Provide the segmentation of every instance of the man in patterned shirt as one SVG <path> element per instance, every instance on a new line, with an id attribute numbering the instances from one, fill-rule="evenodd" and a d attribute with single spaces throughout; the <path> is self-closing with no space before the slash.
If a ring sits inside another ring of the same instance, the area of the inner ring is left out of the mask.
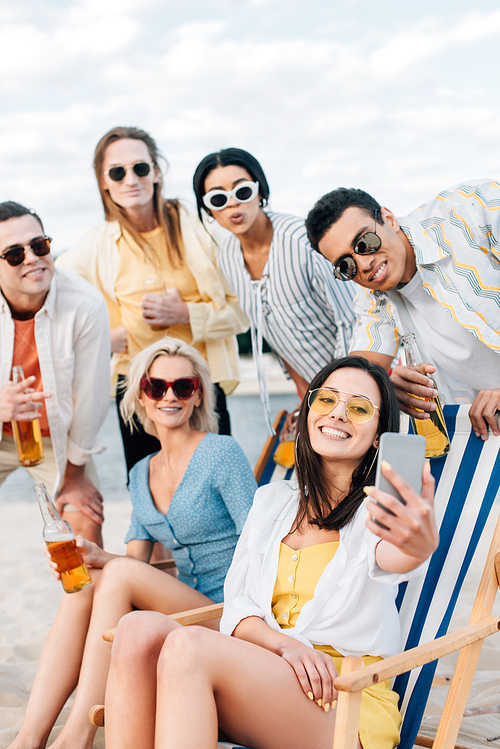
<path id="1" fill-rule="evenodd" d="M 355 301 L 357 322 L 349 353 L 362 355 L 389 370 L 403 333 L 414 333 L 425 364 L 425 372 L 435 380 L 438 391 L 427 376 L 403 366 L 394 367 L 391 377 L 402 411 L 416 418 L 429 418 L 428 412 L 435 409 L 435 403 L 416 399 L 436 397 L 438 392 L 443 403 L 471 402 L 470 419 L 476 435 L 486 441 L 489 427 L 498 436 L 499 429 L 495 415 L 500 408 L 500 182 L 483 180 L 461 184 L 443 192 L 404 218 L 399 218 L 361 190 L 339 188 L 320 199 L 308 216 L 306 225 L 311 245 L 333 263 L 335 276 L 340 280 L 353 280 L 362 287 Z"/>

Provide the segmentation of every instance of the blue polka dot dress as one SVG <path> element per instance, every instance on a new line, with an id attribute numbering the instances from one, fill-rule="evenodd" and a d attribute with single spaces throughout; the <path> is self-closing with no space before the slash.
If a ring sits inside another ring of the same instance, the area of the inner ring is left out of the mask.
<path id="1" fill-rule="evenodd" d="M 148 456 L 136 464 L 131 471 L 129 487 L 133 507 L 130 526 L 125 541 L 136 539 L 141 540 L 159 541 L 172 551 L 180 580 L 216 602 L 222 602 L 224 580 L 232 559 L 234 550 L 248 513 L 257 487 L 250 465 L 240 446 L 232 437 L 208 433 L 197 447 L 182 479 L 173 496 L 166 515 L 156 509 L 149 487 L 149 462 L 152 456 Z"/>

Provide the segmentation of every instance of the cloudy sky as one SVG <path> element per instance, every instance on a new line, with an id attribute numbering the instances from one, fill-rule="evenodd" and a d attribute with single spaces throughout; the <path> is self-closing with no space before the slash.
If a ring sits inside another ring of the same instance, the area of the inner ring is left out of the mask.
<path id="1" fill-rule="evenodd" d="M 40 211 L 57 252 L 71 245 L 86 230 L 104 218 L 91 168 L 94 145 L 114 125 L 137 125 L 151 132 L 168 160 L 167 195 L 192 200 L 191 177 L 197 164 L 208 152 L 235 145 L 251 151 L 262 163 L 270 182 L 273 209 L 303 215 L 321 194 L 339 185 L 363 187 L 400 215 L 410 210 L 437 192 L 464 179 L 500 175 L 499 78 L 500 9 L 496 0 L 465 0 L 419 0 L 418 4 L 395 0 L 117 0 L 0 0 L 0 200 L 14 199 Z"/>

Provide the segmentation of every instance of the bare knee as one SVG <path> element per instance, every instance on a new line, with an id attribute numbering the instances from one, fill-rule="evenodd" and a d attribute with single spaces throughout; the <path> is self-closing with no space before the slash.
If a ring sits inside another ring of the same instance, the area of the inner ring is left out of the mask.
<path id="1" fill-rule="evenodd" d="M 112 659 L 115 665 L 127 667 L 150 662 L 156 663 L 165 640 L 175 623 L 165 615 L 155 612 L 134 611 L 121 618 L 118 624 L 112 648 Z"/>
<path id="2" fill-rule="evenodd" d="M 137 560 L 125 557 L 116 557 L 107 562 L 101 571 L 96 588 L 96 595 L 108 595 L 124 587 L 128 587 L 130 578 L 133 575 L 135 566 L 140 563 Z"/>
<path id="3" fill-rule="evenodd" d="M 157 673 L 159 681 L 164 681 L 172 676 L 176 681 L 180 674 L 186 675 L 195 673 L 199 676 L 207 664 L 206 654 L 210 652 L 211 640 L 215 633 L 202 627 L 194 626 L 189 626 L 173 630 L 165 641 L 159 656 Z"/>

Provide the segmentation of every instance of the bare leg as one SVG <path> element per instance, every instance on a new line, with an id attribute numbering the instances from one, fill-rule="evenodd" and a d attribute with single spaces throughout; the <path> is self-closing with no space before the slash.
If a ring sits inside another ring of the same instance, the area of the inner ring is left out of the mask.
<path id="1" fill-rule="evenodd" d="M 64 510 L 62 514 L 63 519 L 69 522 L 75 535 L 80 535 L 89 540 L 92 541 L 102 548 L 103 548 L 102 525 L 97 524 L 84 513 L 80 511 L 68 511 Z"/>
<path id="2" fill-rule="evenodd" d="M 181 627 L 175 621 L 161 614 L 152 612 L 134 612 L 122 618 L 118 626 L 112 650 L 112 660 L 106 690 L 106 746 L 111 746 L 109 737 L 113 736 L 113 747 L 132 746 L 144 749 L 153 749 L 156 699 L 156 671 L 159 656 L 167 636 L 173 629 Z M 141 719 L 131 722 L 121 719 L 123 694 L 126 694 L 127 710 L 132 712 Z"/>
<path id="3" fill-rule="evenodd" d="M 94 584 L 86 589 L 77 593 L 64 596 L 45 643 L 21 730 L 9 749 L 39 749 L 44 747 L 53 726 L 61 710 L 77 684 L 92 607 Z M 99 576 L 101 570 L 91 570 L 94 583 Z"/>
<path id="4" fill-rule="evenodd" d="M 157 705 L 154 748 L 159 749 L 216 749 L 219 724 L 232 741 L 264 749 L 286 746 L 295 749 L 331 749 L 336 711 L 325 712 L 305 696 L 290 665 L 269 651 L 249 643 L 198 627 L 176 628 L 169 634 L 160 654 L 157 675 Z M 130 709 L 132 695 L 124 688 L 113 672 L 107 695 L 106 741 L 107 749 L 134 749 L 138 746 L 135 731 L 140 730 L 150 732 L 150 711 L 142 715 Z M 144 749 L 151 749 L 153 745 L 143 742 Z"/>
<path id="5" fill-rule="evenodd" d="M 103 702 L 111 654 L 110 645 L 102 640 L 102 632 L 117 625 L 122 616 L 132 611 L 134 607 L 144 610 L 159 611 L 166 614 L 210 604 L 210 599 L 174 578 L 148 565 L 131 558 L 117 558 L 109 562 L 104 569 L 94 595 L 94 603 L 75 700 L 69 717 L 61 733 L 52 746 L 56 749 L 91 749 L 96 728 L 88 722 L 88 711 L 94 704 Z"/>

